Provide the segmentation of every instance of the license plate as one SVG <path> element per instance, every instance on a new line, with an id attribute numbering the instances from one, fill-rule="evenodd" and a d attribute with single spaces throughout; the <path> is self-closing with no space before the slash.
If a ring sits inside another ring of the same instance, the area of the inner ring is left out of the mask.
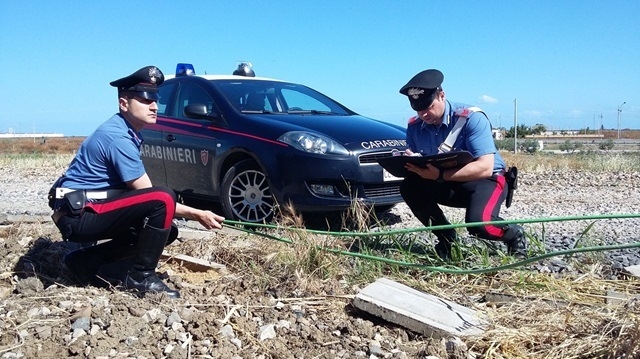
<path id="1" fill-rule="evenodd" d="M 384 182 L 395 181 L 401 181 L 404 179 L 393 175 L 383 168 L 383 180 Z"/>

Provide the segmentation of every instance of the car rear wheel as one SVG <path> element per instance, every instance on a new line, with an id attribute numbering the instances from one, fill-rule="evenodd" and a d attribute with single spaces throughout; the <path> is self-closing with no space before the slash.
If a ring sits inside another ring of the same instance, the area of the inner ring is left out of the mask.
<path id="1" fill-rule="evenodd" d="M 244 160 L 236 164 L 229 169 L 225 175 L 222 182 L 222 196 L 221 201 L 224 214 L 226 218 L 236 220 L 255 223 L 256 222 L 269 222 L 273 218 L 274 210 L 274 199 L 266 175 L 254 161 L 250 160 Z"/>

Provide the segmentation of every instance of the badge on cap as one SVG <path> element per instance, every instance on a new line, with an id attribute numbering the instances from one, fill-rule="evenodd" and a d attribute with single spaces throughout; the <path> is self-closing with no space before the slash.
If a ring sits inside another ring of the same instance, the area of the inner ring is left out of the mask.
<path id="1" fill-rule="evenodd" d="M 417 99 L 422 95 L 425 93 L 424 89 L 418 88 L 412 88 L 408 89 L 407 95 L 413 98 L 413 99 Z"/>
<path id="2" fill-rule="evenodd" d="M 161 75 L 161 74 L 160 70 L 156 67 L 150 67 L 149 70 L 149 77 L 151 84 L 156 84 L 157 80 Z"/>

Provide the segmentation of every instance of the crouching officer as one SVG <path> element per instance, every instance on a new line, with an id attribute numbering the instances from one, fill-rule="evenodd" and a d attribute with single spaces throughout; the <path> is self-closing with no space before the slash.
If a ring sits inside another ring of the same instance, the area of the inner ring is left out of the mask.
<path id="1" fill-rule="evenodd" d="M 412 109 L 418 114 L 409 120 L 406 136 L 408 148 L 406 155 L 433 155 L 454 149 L 468 151 L 473 157 L 473 161 L 461 167 L 445 170 L 429 165 L 424 168 L 410 163 L 405 166 L 413 174 L 404 178 L 400 188 L 401 195 L 413 213 L 425 226 L 446 225 L 450 224 L 440 207 L 442 205 L 466 209 L 465 222 L 485 222 L 502 220 L 499 216 L 500 207 L 506 198 L 510 202 L 508 181 L 512 183 L 511 190 L 515 189 L 514 171 L 507 171 L 505 162 L 496 148 L 491 131 L 491 125 L 485 114 L 478 108 L 447 101 L 441 85 L 444 78 L 443 74 L 435 68 L 418 73 L 400 89 L 400 93 L 408 97 Z M 517 225 L 484 225 L 475 227 L 468 227 L 469 233 L 485 239 L 505 242 L 509 254 L 526 257 L 526 243 L 522 227 Z M 450 229 L 433 231 L 439 240 L 435 247 L 439 256 L 445 259 L 450 257 L 451 243 L 456 240 L 456 230 Z"/>
<path id="2" fill-rule="evenodd" d="M 176 202 L 176 195 L 171 189 L 153 186 L 144 168 L 140 154 L 142 139 L 140 131 L 146 125 L 155 123 L 158 109 L 158 87 L 164 80 L 163 73 L 156 66 L 147 66 L 110 84 L 118 89 L 118 100 L 119 112 L 98 127 L 81 145 L 75 157 L 64 174 L 54 183 L 49 196 L 50 204 L 54 210 L 52 218 L 65 240 L 82 243 L 88 243 L 109 239 L 95 246 L 87 247 L 69 253 L 64 260 L 65 264 L 82 285 L 98 283 L 96 275 L 103 265 L 131 258 L 133 263 L 122 282 L 123 287 L 142 296 L 148 292 L 162 292 L 173 298 L 179 298 L 179 292 L 170 288 L 158 278 L 155 271 L 165 246 L 176 238 L 178 233 L 173 221 L 174 217 L 196 220 L 208 229 L 221 229 L 224 218 L 209 211 L 192 208 Z"/>

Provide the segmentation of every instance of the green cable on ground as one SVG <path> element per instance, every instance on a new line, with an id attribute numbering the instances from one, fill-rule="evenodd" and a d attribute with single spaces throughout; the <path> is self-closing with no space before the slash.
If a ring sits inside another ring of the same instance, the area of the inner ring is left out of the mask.
<path id="1" fill-rule="evenodd" d="M 640 213 L 634 214 L 620 214 L 538 218 L 521 220 L 513 220 L 467 223 L 438 226 L 423 227 L 401 230 L 370 232 L 338 232 L 313 230 L 285 227 L 275 225 L 250 223 L 227 220 L 223 222 L 227 224 L 233 224 L 236 229 L 293 245 L 292 240 L 279 237 L 236 226 L 260 228 L 282 229 L 337 236 L 349 236 L 356 237 L 361 236 L 384 235 L 417 232 L 431 230 L 477 226 L 492 224 L 532 223 L 562 221 L 583 220 L 608 219 L 640 218 Z M 586 252 L 607 251 L 640 247 L 640 242 L 624 244 L 584 247 L 546 253 L 508 264 L 494 267 L 475 269 L 457 269 L 413 263 L 332 248 L 316 246 L 317 249 L 336 254 L 372 260 L 404 267 L 451 274 L 478 274 L 495 272 L 518 267 L 547 258 Z"/>
<path id="2" fill-rule="evenodd" d="M 585 220 L 612 219 L 640 218 L 640 213 L 633 213 L 631 214 L 588 215 L 582 216 L 548 217 L 527 219 L 494 221 L 476 222 L 454 224 L 411 228 L 407 229 L 385 231 L 363 232 L 353 232 L 329 231 L 305 229 L 288 227 L 284 227 L 277 225 L 226 220 L 223 223 L 239 226 L 258 228 L 281 229 L 286 229 L 302 231 L 309 233 L 336 236 L 363 237 L 363 236 L 399 234 L 404 233 L 421 232 L 427 230 L 436 230 L 487 225 L 534 223 Z"/>

